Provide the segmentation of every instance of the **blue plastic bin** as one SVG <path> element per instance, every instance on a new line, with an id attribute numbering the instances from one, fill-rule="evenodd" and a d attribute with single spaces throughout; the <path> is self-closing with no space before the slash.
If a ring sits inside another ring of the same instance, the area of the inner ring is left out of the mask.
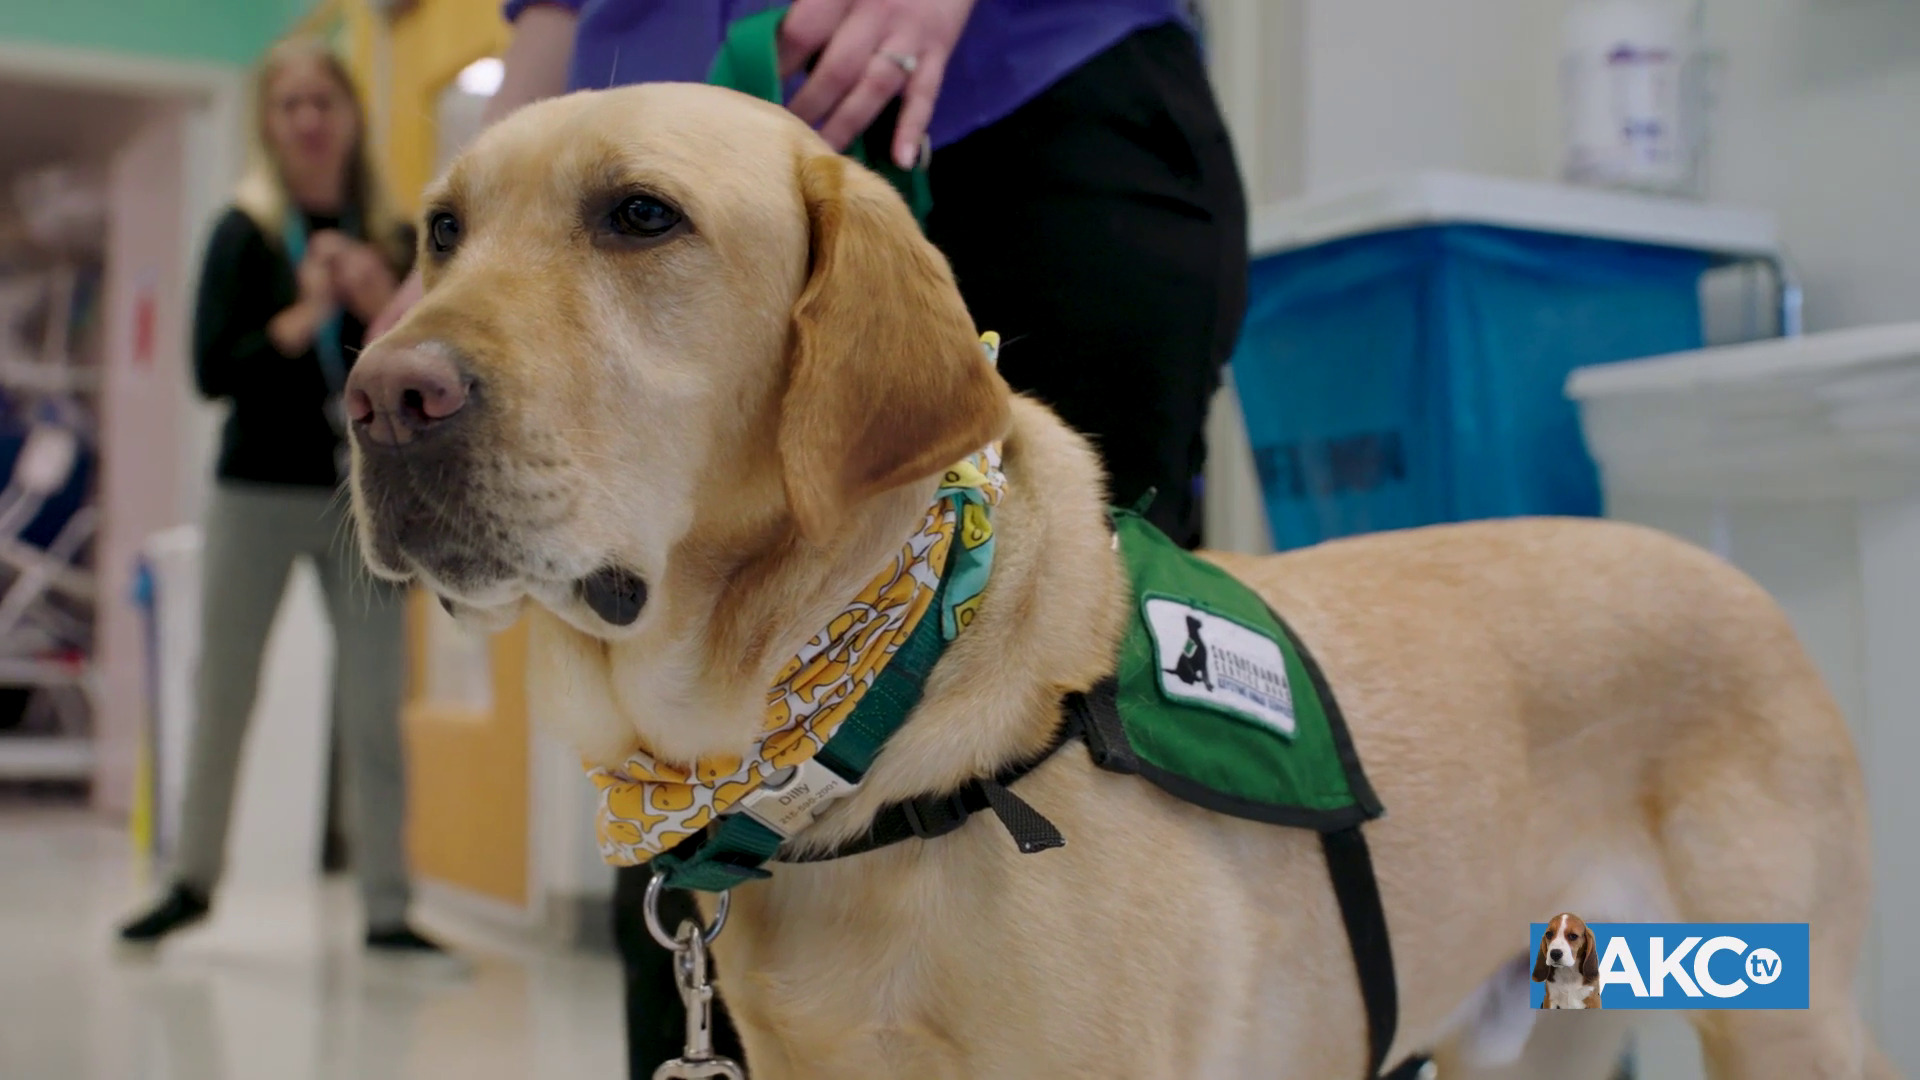
<path id="1" fill-rule="evenodd" d="M 1715 259 L 1705 252 L 1475 225 L 1433 225 L 1353 237 L 1257 259 L 1252 267 L 1248 316 L 1232 365 L 1276 547 L 1283 550 L 1362 532 L 1463 520 L 1536 514 L 1597 515 L 1602 508 L 1598 476 L 1562 387 L 1574 368 L 1701 347 L 1699 280 Z"/>

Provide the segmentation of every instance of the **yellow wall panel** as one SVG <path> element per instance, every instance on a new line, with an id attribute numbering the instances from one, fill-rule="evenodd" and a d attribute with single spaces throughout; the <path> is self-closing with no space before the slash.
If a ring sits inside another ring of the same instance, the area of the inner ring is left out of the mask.
<path id="1" fill-rule="evenodd" d="M 427 661 L 433 598 L 417 592 L 409 611 L 410 685 L 402 718 L 409 761 L 409 848 L 417 875 L 523 909 L 529 902 L 529 736 L 524 684 L 527 639 L 522 625 L 495 636 L 490 645 L 492 690 L 485 708 L 429 697 L 421 674 Z M 360 0 L 338 0 L 356 74 L 367 91 L 384 172 L 401 207 L 416 213 L 422 188 L 432 179 L 436 142 L 436 112 L 440 94 L 468 63 L 504 52 L 509 33 L 497 0 L 422 0 L 387 25 Z"/>
<path id="2" fill-rule="evenodd" d="M 391 27 L 391 110 L 388 115 L 384 157 L 389 180 L 403 208 L 418 210 L 420 192 L 432 178 L 435 148 L 435 115 L 438 95 L 463 68 L 475 60 L 504 52 L 510 31 L 501 16 L 498 0 L 423 0 L 412 11 L 396 20 Z"/>
<path id="3" fill-rule="evenodd" d="M 524 690 L 526 648 L 524 623 L 493 637 L 490 649 L 493 685 L 491 707 L 479 711 L 427 697 L 419 676 L 427 650 L 428 619 L 437 615 L 432 596 L 416 591 L 410 611 L 410 652 L 414 674 L 403 713 L 410 781 L 408 839 L 414 870 L 421 876 L 519 907 L 528 905 L 530 780 L 528 715 Z"/>

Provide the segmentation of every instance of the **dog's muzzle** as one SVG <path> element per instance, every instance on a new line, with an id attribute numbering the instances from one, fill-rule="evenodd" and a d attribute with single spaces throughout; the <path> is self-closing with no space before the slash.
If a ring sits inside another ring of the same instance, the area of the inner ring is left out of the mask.
<path id="1" fill-rule="evenodd" d="M 373 346 L 356 363 L 345 386 L 345 406 L 357 458 L 354 482 L 356 513 L 366 526 L 369 560 L 378 570 L 401 577 L 429 574 L 435 583 L 457 592 L 477 592 L 517 576 L 523 561 L 512 506 L 502 505 L 500 485 L 491 482 L 493 467 L 478 450 L 488 443 L 487 419 L 477 384 L 451 348 L 435 341 L 398 347 Z"/>

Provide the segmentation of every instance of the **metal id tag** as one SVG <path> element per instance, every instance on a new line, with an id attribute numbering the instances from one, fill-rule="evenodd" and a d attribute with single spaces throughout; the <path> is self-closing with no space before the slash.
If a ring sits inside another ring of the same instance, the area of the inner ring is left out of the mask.
<path id="1" fill-rule="evenodd" d="M 810 826 L 832 802 L 847 797 L 859 789 L 859 783 L 848 780 L 817 760 L 810 759 L 802 764 L 782 770 L 756 790 L 739 800 L 738 807 L 783 838 L 791 838 Z"/>

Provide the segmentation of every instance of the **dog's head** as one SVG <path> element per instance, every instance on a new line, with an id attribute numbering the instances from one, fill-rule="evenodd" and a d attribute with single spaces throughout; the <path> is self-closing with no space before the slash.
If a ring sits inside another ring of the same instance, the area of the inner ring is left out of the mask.
<path id="1" fill-rule="evenodd" d="M 376 573 L 418 580 L 467 609 L 500 609 L 528 595 L 597 636 L 633 635 L 682 577 L 677 560 L 715 557 L 685 546 L 706 528 L 772 537 L 785 525 L 815 544 L 830 545 L 851 514 L 872 495 L 930 476 L 999 434 L 1007 423 L 1007 389 L 987 364 L 947 268 L 888 185 L 834 153 L 787 112 L 713 87 L 658 85 L 561 98 L 524 109 L 486 133 L 427 194 L 420 255 L 428 290 L 423 302 L 358 360 L 348 390 L 354 433 L 354 493 L 363 542 Z M 592 605 L 595 578 L 629 581 L 632 605 Z"/>
<path id="2" fill-rule="evenodd" d="M 529 600 L 599 640 L 667 647 L 712 634 L 716 612 L 760 586 L 769 560 L 834 566 L 834 553 L 868 539 L 862 580 L 907 536 L 930 500 L 938 472 L 1006 432 L 1011 394 L 985 357 L 947 266 L 888 184 L 838 155 L 786 110 L 714 87 L 660 84 L 563 97 L 525 108 L 487 131 L 427 193 L 420 237 L 425 299 L 360 357 L 349 380 L 354 506 L 364 553 L 376 575 L 422 582 L 457 614 L 503 626 Z M 735 661 L 803 643 L 813 630 L 762 618 L 752 641 L 727 643 Z"/>
<path id="3" fill-rule="evenodd" d="M 1598 960 L 1592 933 L 1577 915 L 1563 913 L 1553 917 L 1548 923 L 1540 942 L 1532 975 L 1533 981 L 1547 981 L 1557 969 L 1577 970 L 1583 980 L 1590 981 L 1598 978 Z"/>

